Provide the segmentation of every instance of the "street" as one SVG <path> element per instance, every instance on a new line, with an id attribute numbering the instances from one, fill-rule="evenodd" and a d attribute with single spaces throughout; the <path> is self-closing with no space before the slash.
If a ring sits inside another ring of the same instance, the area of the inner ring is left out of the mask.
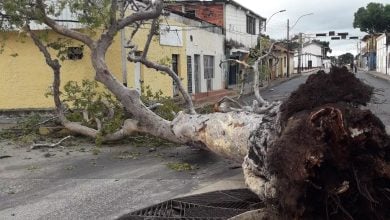
<path id="1" fill-rule="evenodd" d="M 93 146 L 87 142 L 76 143 L 71 147 L 52 149 L 48 151 L 26 151 L 25 147 L 19 147 L 3 141 L 0 145 L 0 155 L 8 155 L 13 157 L 1 159 L 0 168 L 0 219 L 113 219 L 127 213 L 162 201 L 189 194 L 224 189 L 245 187 L 241 169 L 236 168 L 241 164 L 230 163 L 211 153 L 205 151 L 193 150 L 187 147 L 162 147 L 151 150 L 151 146 L 135 147 L 124 144 L 113 147 L 103 147 L 98 154 L 93 153 Z M 373 76 L 367 73 L 359 72 L 358 77 L 376 88 L 377 92 L 375 103 L 371 104 L 367 107 L 377 114 L 386 125 L 390 126 L 390 105 L 388 101 L 390 97 L 390 82 Z M 263 96 L 269 100 L 283 100 L 294 90 L 307 79 L 308 75 L 298 77 L 262 91 Z M 196 168 L 192 170 L 179 172 L 168 168 L 167 164 L 174 162 L 186 162 Z M 124 157 L 117 157 L 124 152 L 131 153 Z M 53 155 L 49 157 L 43 156 L 49 152 Z"/>

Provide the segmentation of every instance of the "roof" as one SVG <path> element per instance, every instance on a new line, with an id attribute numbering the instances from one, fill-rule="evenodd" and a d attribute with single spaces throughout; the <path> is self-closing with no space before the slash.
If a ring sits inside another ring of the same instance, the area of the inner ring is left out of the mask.
<path id="1" fill-rule="evenodd" d="M 374 36 L 376 38 L 380 36 L 382 34 L 374 34 L 372 35 L 368 34 L 366 35 L 362 38 L 362 41 L 366 41 L 370 39 L 371 39 L 372 36 Z"/>
<path id="2" fill-rule="evenodd" d="M 275 43 L 274 48 L 273 50 L 275 51 L 279 51 L 285 53 L 288 51 L 286 47 L 285 46 L 285 45 L 280 44 L 276 44 Z M 294 52 L 290 50 L 290 54 L 293 54 Z"/>
<path id="3" fill-rule="evenodd" d="M 304 47 L 311 45 L 316 45 L 322 48 L 324 46 L 319 43 L 314 41 L 311 42 L 307 42 L 303 44 L 303 48 Z"/>
<path id="4" fill-rule="evenodd" d="M 180 2 L 191 3 L 199 3 L 206 4 L 219 3 L 230 4 L 243 9 L 247 11 L 253 16 L 257 17 L 257 18 L 262 20 L 266 20 L 266 18 L 265 18 L 248 8 L 233 0 L 172 0 L 174 1 L 170 1 L 170 3 L 176 3 Z"/>

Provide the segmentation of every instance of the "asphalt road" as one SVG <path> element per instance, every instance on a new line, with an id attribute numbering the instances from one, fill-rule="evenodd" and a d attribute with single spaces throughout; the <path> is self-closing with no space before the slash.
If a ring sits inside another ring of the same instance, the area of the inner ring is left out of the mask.
<path id="1" fill-rule="evenodd" d="M 377 77 L 376 76 L 366 72 L 359 72 L 357 76 L 359 78 L 366 83 L 374 87 L 375 89 L 375 98 L 368 106 L 368 108 L 378 116 L 387 127 L 389 134 L 390 122 L 390 81 L 388 80 Z"/>
<path id="2" fill-rule="evenodd" d="M 102 148 L 100 154 L 94 155 L 92 145 L 85 143 L 75 143 L 73 147 L 50 150 L 52 157 L 44 157 L 49 152 L 35 151 L 26 151 L 25 147 L 16 146 L 6 142 L 0 142 L 0 155 L 8 155 L 12 158 L 0 159 L 0 220 L 9 219 L 112 219 L 132 211 L 176 197 L 188 194 L 226 188 L 239 188 L 244 186 L 241 169 L 231 169 L 238 164 L 232 164 L 209 152 L 192 150 L 187 147 L 161 147 L 151 150 L 151 146 L 135 147 L 124 144 L 119 146 Z M 367 106 L 373 111 L 384 121 L 386 125 L 390 125 L 390 102 L 390 82 L 364 73 L 358 73 L 361 79 L 378 89 L 377 102 Z M 291 92 L 306 80 L 307 76 L 301 76 L 262 91 L 262 95 L 269 100 L 279 100 L 287 98 Z M 174 162 L 186 162 L 197 168 L 190 171 L 178 172 L 168 168 L 167 164 Z M 123 152 L 128 152 L 127 156 L 120 158 Z M 252 97 L 245 97 L 249 102 Z"/>

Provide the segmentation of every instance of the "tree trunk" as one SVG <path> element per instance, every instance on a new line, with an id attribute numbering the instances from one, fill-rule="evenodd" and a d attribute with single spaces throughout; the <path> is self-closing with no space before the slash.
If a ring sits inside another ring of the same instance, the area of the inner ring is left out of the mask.
<path id="1" fill-rule="evenodd" d="M 256 101 L 250 106 L 232 112 L 203 115 L 195 115 L 189 95 L 185 95 L 190 114 L 182 112 L 172 122 L 161 118 L 143 104 L 138 91 L 124 87 L 112 74 L 106 64 L 105 55 L 118 31 L 129 25 L 142 21 L 157 19 L 162 12 L 163 4 L 161 0 L 145 1 L 146 6 L 126 17 L 116 20 L 117 1 L 113 0 L 111 5 L 109 26 L 96 42 L 84 33 L 62 27 L 46 15 L 44 0 L 37 0 L 36 7 L 40 12 L 38 17 L 49 27 L 59 34 L 82 42 L 91 49 L 91 61 L 96 74 L 95 78 L 110 90 L 133 117 L 125 121 L 121 130 L 103 137 L 104 140 L 114 140 L 136 132 L 145 133 L 177 143 L 201 146 L 227 158 L 242 162 L 246 185 L 263 200 L 266 206 L 263 213 L 278 213 L 275 219 L 390 219 L 390 140 L 381 121 L 369 111 L 360 109 L 359 106 L 367 104 L 373 94 L 373 89 L 362 83 L 345 69 L 333 69 L 330 74 L 320 73 L 309 77 L 308 81 L 292 94 L 290 98 L 281 105 L 278 101 L 270 103 L 262 98 L 258 89 L 258 77 L 255 83 L 255 93 Z M 59 97 L 59 72 L 60 66 L 56 60 L 52 60 L 47 50 L 28 29 L 34 41 L 45 56 L 47 64 L 54 70 L 54 83 L 55 103 L 62 122 L 66 127 L 85 135 L 96 137 L 99 131 L 66 120 Z M 147 57 L 148 45 L 141 59 L 128 58 L 134 61 L 148 63 Z M 257 63 L 271 53 L 272 45 L 269 52 L 256 61 L 254 69 L 258 74 Z M 146 65 L 153 68 L 171 72 L 159 65 Z M 147 42 L 151 42 L 151 34 Z"/>
<path id="2" fill-rule="evenodd" d="M 361 110 L 357 105 L 367 103 L 373 93 L 373 89 L 364 84 L 350 73 L 346 69 L 333 69 L 330 74 L 320 73 L 309 77 L 308 81 L 297 90 L 291 96 L 281 107 L 281 132 L 269 142 L 264 144 L 264 134 L 259 130 L 252 139 L 248 154 L 243 165 L 246 182 L 250 188 L 264 200 L 266 205 L 266 210 L 272 210 L 277 209 L 278 214 L 274 218 L 283 219 L 390 219 L 390 139 L 385 130 L 383 123 L 368 110 Z"/>

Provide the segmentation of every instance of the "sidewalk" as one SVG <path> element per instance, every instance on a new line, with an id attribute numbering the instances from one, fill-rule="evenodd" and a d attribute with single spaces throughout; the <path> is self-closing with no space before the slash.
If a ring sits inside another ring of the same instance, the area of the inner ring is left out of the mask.
<path id="1" fill-rule="evenodd" d="M 363 71 L 370 74 L 376 77 L 390 81 L 390 75 L 386 75 L 386 74 L 374 71 Z"/>

